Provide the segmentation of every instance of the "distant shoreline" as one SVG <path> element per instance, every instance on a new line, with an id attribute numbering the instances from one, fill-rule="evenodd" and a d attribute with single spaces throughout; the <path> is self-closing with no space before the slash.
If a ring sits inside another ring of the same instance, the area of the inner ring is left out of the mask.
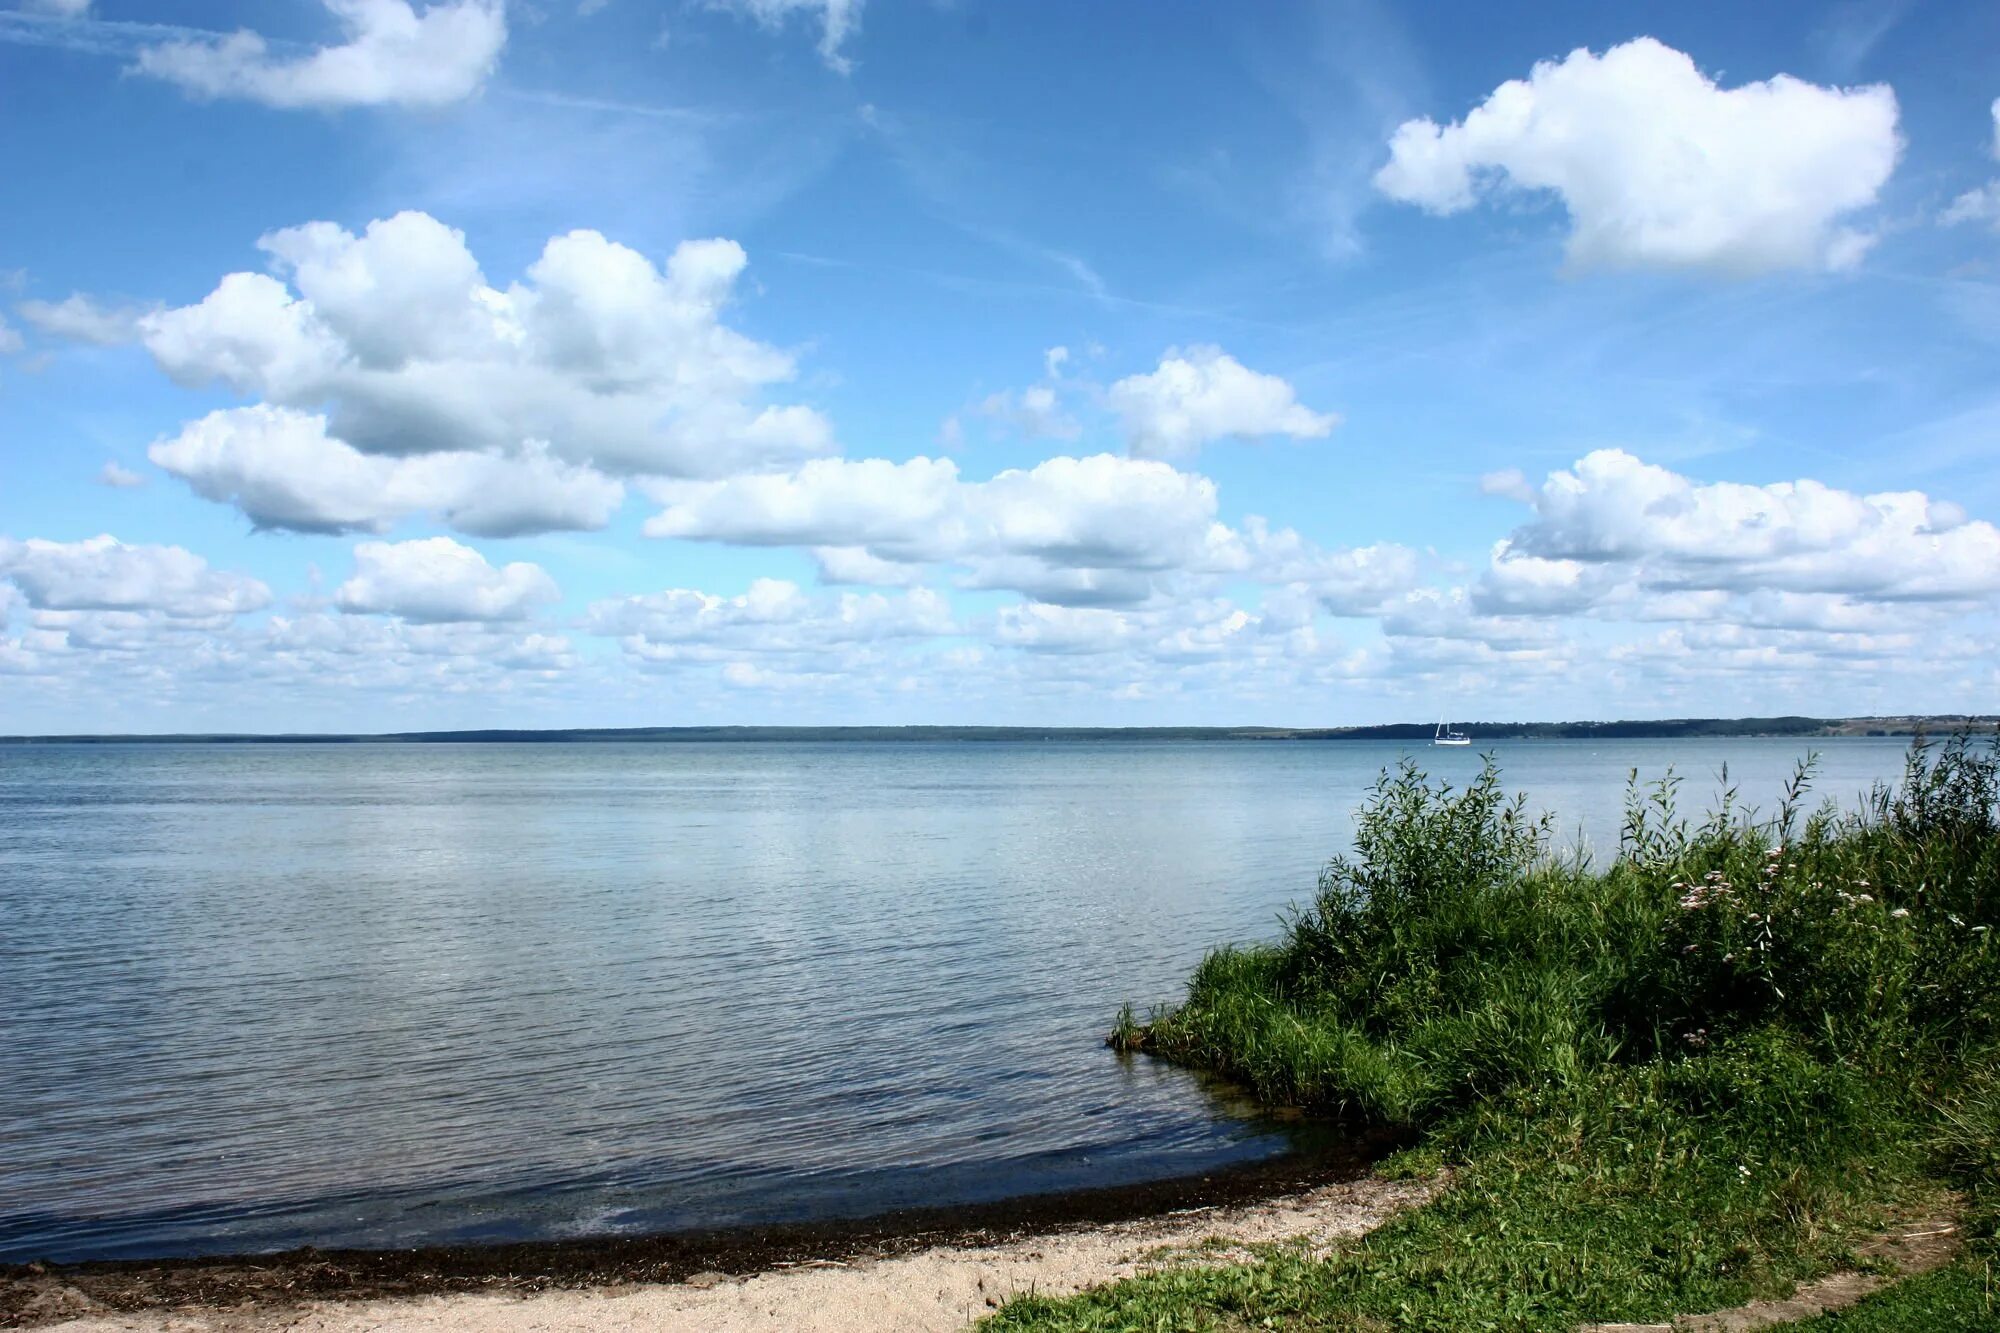
<path id="1" fill-rule="evenodd" d="M 383 733 L 193 733 L 28 735 L 0 736 L 0 744 L 370 744 L 799 742 L 1100 741 L 1429 741 L 1435 726 L 1427 722 L 1324 728 L 1254 726 L 1217 727 L 856 726 L 690 726 L 668 727 L 450 730 Z M 1922 732 L 1939 736 L 1966 727 L 1980 732 L 2000 726 L 2000 715 L 1905 715 L 1851 718 L 1773 717 L 1541 722 L 1456 722 L 1477 743 L 1507 740 L 1594 739 L 1907 737 Z"/>

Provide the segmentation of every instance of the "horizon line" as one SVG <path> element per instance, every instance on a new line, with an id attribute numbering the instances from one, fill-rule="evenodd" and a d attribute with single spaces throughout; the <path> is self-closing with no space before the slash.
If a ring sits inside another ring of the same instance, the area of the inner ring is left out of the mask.
<path id="1" fill-rule="evenodd" d="M 1435 725 L 1428 721 L 1320 726 L 1273 724 L 1216 724 L 1080 725 L 912 723 L 858 724 L 687 724 L 608 727 L 484 727 L 389 731 L 28 733 L 0 736 L 0 744 L 101 743 L 477 743 L 644 740 L 967 739 L 1114 739 L 1119 737 L 1177 739 L 1418 739 Z M 1454 725 L 1488 734 L 1482 739 L 1561 739 L 1568 732 L 1612 738 L 1783 737 L 1904 736 L 2000 725 L 2000 714 L 1910 713 L 1823 718 L 1805 715 L 1534 721 L 1470 721 Z"/>

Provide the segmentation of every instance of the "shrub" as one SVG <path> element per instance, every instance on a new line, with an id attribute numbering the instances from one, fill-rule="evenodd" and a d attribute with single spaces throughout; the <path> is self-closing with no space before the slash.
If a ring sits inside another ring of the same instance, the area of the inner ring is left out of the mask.
<path id="1" fill-rule="evenodd" d="M 1140 1024 L 1126 1016 L 1112 1042 L 1226 1074 L 1273 1102 L 1418 1127 L 1490 1100 L 1552 1107 L 1606 1065 L 1685 1060 L 1774 1041 L 1810 1060 L 1865 1074 L 1935 1070 L 1962 1051 L 2000 1044 L 2000 948 L 1993 943 L 2000 879 L 2000 757 L 1962 734 L 1939 746 L 1917 741 L 1900 785 L 1878 789 L 1858 813 L 1804 809 L 1813 770 L 1802 764 L 1768 820 L 1738 806 L 1734 791 L 1698 826 L 1678 816 L 1672 775 L 1642 789 L 1634 778 L 1619 856 L 1602 870 L 1550 856 L 1547 821 L 1528 818 L 1522 798 L 1505 796 L 1492 758 L 1463 790 L 1432 782 L 1408 760 L 1381 775 L 1359 815 L 1354 856 L 1335 858 L 1276 946 L 1212 953 L 1193 974 L 1185 1004 Z"/>

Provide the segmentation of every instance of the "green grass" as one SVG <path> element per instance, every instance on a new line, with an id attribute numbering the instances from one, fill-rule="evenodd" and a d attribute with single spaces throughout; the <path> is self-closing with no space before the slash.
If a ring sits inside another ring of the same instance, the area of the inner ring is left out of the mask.
<path id="1" fill-rule="evenodd" d="M 1549 857 L 1546 831 L 1504 795 L 1492 765 L 1464 791 L 1434 785 L 1410 765 L 1384 775 L 1358 820 L 1355 856 L 1335 860 L 1276 946 L 1216 952 L 1199 966 L 1178 1009 L 1120 1017 L 1112 1044 L 1226 1075 L 1271 1104 L 1414 1131 L 1420 1144 L 1402 1165 L 1451 1165 L 1454 1184 L 1436 1201 L 1322 1261 L 1277 1249 L 1257 1263 L 1164 1272 L 1066 1300 L 1016 1300 L 992 1319 L 998 1329 L 1316 1328 L 1558 1330 L 1586 1320 L 1648 1320 L 1739 1303 L 1850 1261 L 1846 1245 L 1896 1211 L 1930 1208 L 1946 1183 L 1971 1193 L 1976 1259 L 1988 1255 L 2000 1185 L 2000 892 L 2000 758 L 1963 736 L 1940 748 L 1918 744 L 1900 786 L 1878 790 L 1862 815 L 1804 810 L 1809 771 L 1802 769 L 1765 820 L 1744 813 L 1733 796 L 1698 825 L 1676 815 L 1672 780 L 1632 790 L 1620 857 L 1601 869 Z"/>

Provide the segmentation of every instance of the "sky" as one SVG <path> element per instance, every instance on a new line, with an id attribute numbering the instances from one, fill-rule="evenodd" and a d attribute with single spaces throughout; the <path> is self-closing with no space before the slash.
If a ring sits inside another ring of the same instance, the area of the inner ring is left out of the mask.
<path id="1" fill-rule="evenodd" d="M 1988 4 L 1163 4 L 1132 0 L 0 0 L 0 732 L 320 731 L 721 724 L 1340 725 L 1395 721 L 1994 711 L 2000 679 L 2000 9 Z"/>

